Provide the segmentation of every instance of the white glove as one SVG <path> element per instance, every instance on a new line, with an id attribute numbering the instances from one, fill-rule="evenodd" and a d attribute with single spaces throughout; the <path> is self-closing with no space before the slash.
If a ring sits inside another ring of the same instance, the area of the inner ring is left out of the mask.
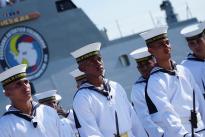
<path id="1" fill-rule="evenodd" d="M 198 133 L 194 133 L 194 137 L 201 137 Z M 190 133 L 185 136 L 186 137 L 192 137 L 192 134 Z"/>

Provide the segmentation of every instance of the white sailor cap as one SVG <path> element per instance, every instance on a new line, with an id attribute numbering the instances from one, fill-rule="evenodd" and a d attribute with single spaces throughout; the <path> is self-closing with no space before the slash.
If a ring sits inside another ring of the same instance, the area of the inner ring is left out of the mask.
<path id="1" fill-rule="evenodd" d="M 76 80 L 77 81 L 81 80 L 85 78 L 86 78 L 86 77 L 85 73 L 79 70 L 80 69 L 75 69 L 74 71 L 70 72 L 70 75 L 74 77 Z"/>
<path id="2" fill-rule="evenodd" d="M 151 58 L 153 56 L 148 52 L 148 48 L 147 47 L 144 47 L 137 49 L 130 53 L 129 55 L 137 61 L 135 62 L 140 62 Z"/>
<path id="3" fill-rule="evenodd" d="M 75 58 L 77 62 L 79 62 L 88 58 L 89 57 L 96 55 L 98 55 L 100 50 L 101 44 L 100 42 L 95 42 L 97 43 L 92 43 L 85 46 L 81 48 L 76 50 L 76 51 L 71 52 L 71 55 Z"/>
<path id="4" fill-rule="evenodd" d="M 26 71 L 27 65 L 25 64 L 21 64 L 16 66 L 15 66 L 6 70 L 0 74 L 0 82 L 2 83 L 3 87 L 13 82 L 21 79 L 26 77 Z"/>
<path id="5" fill-rule="evenodd" d="M 201 28 L 202 27 L 204 30 L 205 28 L 205 21 L 203 22 L 202 22 L 199 24 Z"/>
<path id="6" fill-rule="evenodd" d="M 204 31 L 205 25 L 201 24 L 195 24 L 188 26 L 182 29 L 180 33 L 188 40 L 192 40 L 202 37 L 202 36 L 204 33 Z"/>
<path id="7" fill-rule="evenodd" d="M 42 92 L 34 95 L 36 99 L 37 99 L 39 103 L 41 103 L 51 100 L 55 100 L 60 101 L 61 99 L 61 97 L 58 93 L 57 95 L 57 90 L 50 90 L 48 91 Z"/>
<path id="8" fill-rule="evenodd" d="M 157 27 L 149 30 L 140 34 L 140 36 L 144 39 L 147 44 L 151 43 L 158 40 L 165 38 L 167 38 L 167 32 L 168 28 L 167 26 L 163 26 L 161 27 Z"/>

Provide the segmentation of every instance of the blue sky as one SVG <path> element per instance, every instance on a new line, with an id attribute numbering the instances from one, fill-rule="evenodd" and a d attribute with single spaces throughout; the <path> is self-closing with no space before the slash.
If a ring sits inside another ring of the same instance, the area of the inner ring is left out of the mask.
<path id="1" fill-rule="evenodd" d="M 104 26 L 107 30 L 107 32 L 110 39 L 114 39 L 119 37 L 128 35 L 142 31 L 153 27 L 156 25 L 165 24 L 165 15 L 164 11 L 161 11 L 159 6 L 162 2 L 162 0 L 72 0 L 79 8 L 83 9 L 85 13 L 86 13 L 99 29 L 102 29 Z M 193 17 L 197 17 L 201 21 L 205 21 L 205 0 L 169 0 L 171 1 L 176 14 L 177 12 L 179 20 L 183 20 L 187 18 L 186 5 L 188 5 L 189 9 Z M 154 19 L 152 21 L 151 15 Z M 121 30 L 121 35 L 120 33 Z"/>

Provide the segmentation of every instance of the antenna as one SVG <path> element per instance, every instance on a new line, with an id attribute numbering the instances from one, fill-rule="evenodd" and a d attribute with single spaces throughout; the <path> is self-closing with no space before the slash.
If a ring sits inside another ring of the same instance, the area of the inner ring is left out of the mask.
<path id="1" fill-rule="evenodd" d="M 149 11 L 149 14 L 151 19 L 154 26 L 155 28 L 156 26 L 156 24 L 152 15 L 151 11 Z"/>
<path id="2" fill-rule="evenodd" d="M 108 34 L 107 31 L 108 31 L 104 26 L 103 29 L 101 31 L 102 35 L 108 40 L 109 40 Z"/>
<path id="3" fill-rule="evenodd" d="M 187 1 L 185 1 L 186 5 L 186 13 L 187 19 L 192 18 L 192 14 Z"/>
<path id="4" fill-rule="evenodd" d="M 120 37 L 123 37 L 120 27 L 118 20 L 116 20 L 116 24 L 119 32 L 120 33 Z"/>

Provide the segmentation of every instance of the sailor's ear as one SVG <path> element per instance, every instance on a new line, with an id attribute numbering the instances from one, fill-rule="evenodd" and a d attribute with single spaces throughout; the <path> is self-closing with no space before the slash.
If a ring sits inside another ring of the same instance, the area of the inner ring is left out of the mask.
<path id="1" fill-rule="evenodd" d="M 6 97 L 9 97 L 10 95 L 10 93 L 6 90 L 3 91 L 3 92 Z"/>
<path id="2" fill-rule="evenodd" d="M 148 47 L 148 52 L 153 55 L 152 52 L 153 54 L 153 49 L 150 47 Z"/>
<path id="3" fill-rule="evenodd" d="M 85 72 L 85 65 L 84 64 L 86 63 L 79 63 L 78 68 L 81 72 Z"/>

